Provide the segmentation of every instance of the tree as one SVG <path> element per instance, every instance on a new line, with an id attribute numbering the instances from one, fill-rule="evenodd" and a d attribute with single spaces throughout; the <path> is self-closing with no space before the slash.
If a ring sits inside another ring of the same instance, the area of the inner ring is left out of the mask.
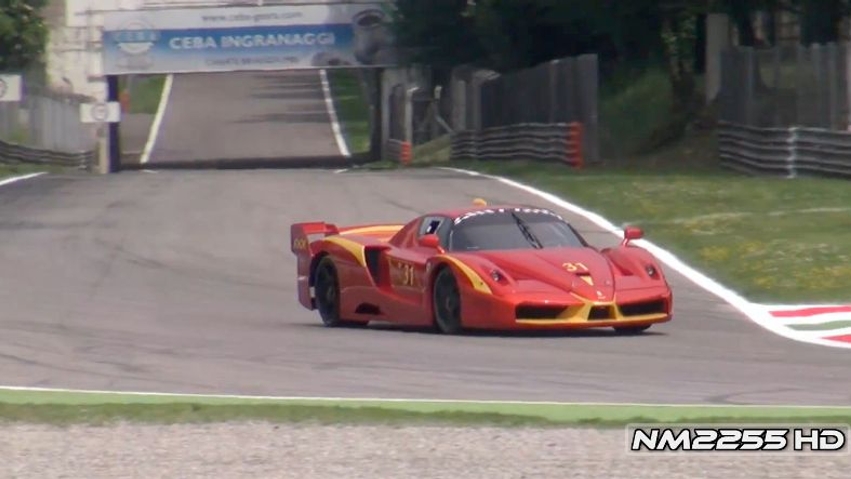
<path id="1" fill-rule="evenodd" d="M 477 61 L 484 56 L 484 52 L 474 28 L 474 20 L 465 14 L 468 7 L 468 0 L 396 0 L 393 26 L 397 43 L 401 48 L 409 52 L 411 61 L 427 64 L 439 69 L 451 68 L 455 65 Z"/>
<path id="2" fill-rule="evenodd" d="M 806 45 L 814 43 L 825 43 L 836 42 L 840 36 L 839 26 L 841 18 L 849 15 L 849 0 L 798 0 L 798 10 L 801 15 L 801 42 Z"/>
<path id="3" fill-rule="evenodd" d="M 668 74 L 670 79 L 674 103 L 674 108 L 677 113 L 689 116 L 696 104 L 695 57 L 695 48 L 697 36 L 697 21 L 700 7 L 692 2 L 684 1 L 680 2 L 663 4 L 661 10 L 661 35 Z"/>
<path id="4" fill-rule="evenodd" d="M 47 0 L 0 0 L 0 71 L 16 71 L 25 70 L 40 60 L 47 42 L 47 28 L 39 11 L 45 4 Z"/>

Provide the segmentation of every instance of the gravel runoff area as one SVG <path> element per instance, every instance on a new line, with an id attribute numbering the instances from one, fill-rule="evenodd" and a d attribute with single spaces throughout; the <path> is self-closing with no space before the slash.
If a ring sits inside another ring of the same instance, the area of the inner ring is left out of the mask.
<path id="1" fill-rule="evenodd" d="M 65 427 L 10 424 L 0 427 L 0 477 L 5 478 L 213 478 L 297 478 L 301 479 L 324 478 L 383 478 L 471 478 L 494 479 L 509 478 L 700 479 L 847 478 L 851 467 L 851 454 L 784 456 L 756 453 L 751 456 L 716 454 L 652 455 L 640 456 L 626 453 L 625 429 L 517 429 L 442 427 L 334 426 L 251 423 L 162 426 L 131 424 Z"/>

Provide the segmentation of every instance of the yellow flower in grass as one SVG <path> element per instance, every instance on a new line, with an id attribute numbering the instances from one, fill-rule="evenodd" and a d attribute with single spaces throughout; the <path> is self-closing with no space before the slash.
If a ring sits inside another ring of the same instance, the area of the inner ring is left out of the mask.
<path id="1" fill-rule="evenodd" d="M 704 260 L 712 262 L 723 262 L 727 261 L 731 258 L 732 252 L 728 247 L 722 246 L 707 246 L 700 249 L 699 252 L 700 257 Z"/>

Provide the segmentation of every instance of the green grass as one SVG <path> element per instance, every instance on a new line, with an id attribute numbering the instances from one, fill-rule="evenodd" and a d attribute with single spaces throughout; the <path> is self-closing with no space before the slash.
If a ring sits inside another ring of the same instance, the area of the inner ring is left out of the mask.
<path id="1" fill-rule="evenodd" d="M 155 114 L 159 105 L 165 80 L 165 75 L 136 76 L 130 83 L 131 85 L 130 92 L 130 113 Z M 124 88 L 125 84 L 120 86 Z M 128 80 L 121 80 L 125 82 Z"/>
<path id="2" fill-rule="evenodd" d="M 357 71 L 345 69 L 330 69 L 328 73 L 328 81 L 338 117 L 345 138 L 350 151 L 354 154 L 362 153 L 368 151 L 370 146 L 370 139 L 369 106 L 364 96 Z"/>
<path id="3" fill-rule="evenodd" d="M 753 301 L 774 302 L 839 302 L 851 300 L 848 286 L 851 282 L 851 189 L 844 180 L 800 178 L 794 180 L 748 177 L 714 169 L 709 165 L 697 172 L 687 166 L 679 168 L 675 165 L 652 168 L 649 161 L 623 167 L 574 171 L 562 165 L 540 164 L 521 161 L 506 163 L 488 162 L 470 163 L 458 166 L 506 176 L 535 185 L 598 213 L 616 224 L 631 224 L 643 227 L 648 239 L 670 250 L 692 265 Z"/>
<path id="4" fill-rule="evenodd" d="M 847 287 L 851 282 L 851 193 L 847 181 L 815 178 L 783 179 L 745 176 L 719 168 L 714 135 L 710 132 L 698 132 L 650 154 L 632 156 L 630 161 L 578 171 L 563 165 L 518 160 L 507 162 L 447 162 L 446 145 L 435 142 L 417 147 L 431 152 L 432 159 L 417 166 L 450 165 L 509 177 L 544 189 L 602 215 L 617 225 L 632 224 L 644 227 L 646 238 L 670 250 L 690 264 L 753 301 L 790 303 L 801 302 L 846 302 L 851 300 Z M 367 166 L 372 169 L 395 168 L 399 165 L 387 162 Z M 433 158 L 435 149 L 444 149 L 438 161 Z M 415 161 L 422 161 L 415 148 Z"/>
<path id="5" fill-rule="evenodd" d="M 685 138 L 645 154 L 637 154 L 656 131 L 670 119 L 670 88 L 663 71 L 651 69 L 622 82 L 605 85 L 601 92 L 601 140 L 606 166 L 577 171 L 562 165 L 523 161 L 503 162 L 450 162 L 454 166 L 507 176 L 543 188 L 602 215 L 616 224 L 634 224 L 644 228 L 648 239 L 673 252 L 687 262 L 755 302 L 845 302 L 851 300 L 847 285 L 851 284 L 851 191 L 847 181 L 803 178 L 791 180 L 742 176 L 719 168 L 715 136 L 712 131 L 690 131 Z M 414 147 L 415 166 L 449 165 L 448 137 Z M 398 168 L 394 162 L 380 162 L 363 167 L 369 169 Z"/>
<path id="6" fill-rule="evenodd" d="M 512 426 L 553 426 L 620 427 L 628 423 L 645 422 L 695 422 L 710 423 L 733 422 L 808 423 L 851 423 L 851 408 L 769 407 L 601 405 L 585 404 L 456 403 L 387 401 L 282 400 L 166 395 L 114 395 L 94 393 L 62 393 L 19 391 L 1 391 L 0 396 L 0 421 L 57 424 L 103 424 L 115 421 L 122 421 L 164 424 L 256 420 L 285 423 L 356 424 L 430 424 Z"/>

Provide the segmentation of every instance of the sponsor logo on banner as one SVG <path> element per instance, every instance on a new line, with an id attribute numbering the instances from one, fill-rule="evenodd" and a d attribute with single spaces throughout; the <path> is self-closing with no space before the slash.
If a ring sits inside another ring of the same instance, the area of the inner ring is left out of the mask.
<path id="1" fill-rule="evenodd" d="M 200 72 L 379 66 L 394 66 L 397 62 L 397 53 L 390 29 L 391 14 L 386 3 L 324 4 L 259 7 L 197 8 L 107 12 L 104 16 L 104 69 L 106 74 L 127 74 Z"/>

